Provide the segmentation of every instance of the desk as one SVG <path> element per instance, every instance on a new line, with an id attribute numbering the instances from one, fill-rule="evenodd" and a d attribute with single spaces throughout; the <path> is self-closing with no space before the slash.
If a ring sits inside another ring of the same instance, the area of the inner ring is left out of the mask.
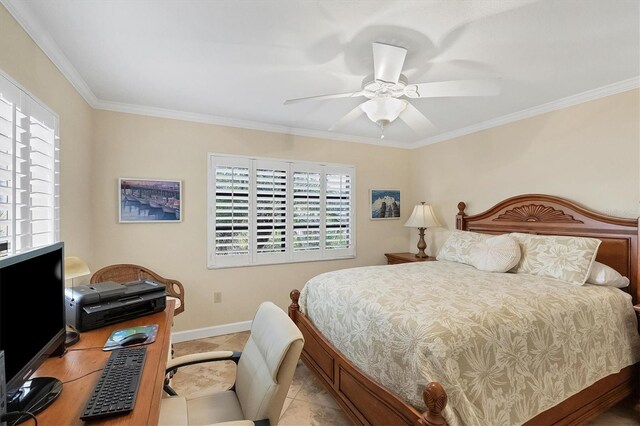
<path id="1" fill-rule="evenodd" d="M 160 401 L 162 397 L 165 372 L 170 346 L 170 335 L 174 309 L 174 301 L 167 300 L 167 306 L 165 311 L 81 333 L 79 342 L 75 345 L 62 357 L 52 357 L 45 361 L 33 376 L 51 376 L 63 381 L 62 393 L 55 402 L 36 416 L 41 425 L 84 425 L 80 418 L 90 393 L 93 389 L 110 354 L 99 349 L 77 350 L 85 348 L 102 347 L 113 331 L 124 328 L 135 326 L 158 324 L 158 334 L 155 342 L 146 346 L 147 354 L 134 410 L 127 415 L 108 418 L 98 421 L 91 422 L 91 424 L 126 425 L 157 425 L 159 418 Z"/>

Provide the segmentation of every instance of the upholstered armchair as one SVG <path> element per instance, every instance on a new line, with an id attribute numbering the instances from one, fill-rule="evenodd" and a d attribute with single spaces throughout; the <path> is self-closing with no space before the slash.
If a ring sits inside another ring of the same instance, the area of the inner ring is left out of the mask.
<path id="1" fill-rule="evenodd" d="M 302 334 L 284 311 L 271 302 L 264 302 L 259 307 L 252 323 L 250 336 L 241 353 L 235 353 L 231 351 L 217 351 L 188 355 L 171 359 L 166 366 L 168 375 L 177 368 L 198 363 L 231 360 L 237 363 L 235 383 L 231 389 L 224 391 L 201 391 L 191 395 L 180 396 L 169 386 L 164 386 L 168 396 L 161 400 L 159 425 L 219 424 L 239 426 L 244 425 L 276 425 L 279 420 L 282 408 L 296 368 L 304 343 Z"/>
<path id="2" fill-rule="evenodd" d="M 94 273 L 90 279 L 91 284 L 109 281 L 120 283 L 147 279 L 161 283 L 165 285 L 168 297 L 173 297 L 176 301 L 174 315 L 178 315 L 184 311 L 184 287 L 179 281 L 172 279 L 165 278 L 145 267 L 133 264 L 113 264 L 105 267 Z"/>

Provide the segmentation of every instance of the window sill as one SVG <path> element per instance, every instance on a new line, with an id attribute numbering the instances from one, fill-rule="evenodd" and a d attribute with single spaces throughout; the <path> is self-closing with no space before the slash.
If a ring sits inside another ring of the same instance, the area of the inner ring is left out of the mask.
<path id="1" fill-rule="evenodd" d="M 283 261 L 275 262 L 270 262 L 249 264 L 229 265 L 208 265 L 206 269 L 213 270 L 221 269 L 242 268 L 249 267 L 268 266 L 288 264 L 306 263 L 315 262 L 323 262 L 336 261 L 354 259 L 358 256 L 354 255 L 345 256 L 320 259 L 287 260 Z"/>

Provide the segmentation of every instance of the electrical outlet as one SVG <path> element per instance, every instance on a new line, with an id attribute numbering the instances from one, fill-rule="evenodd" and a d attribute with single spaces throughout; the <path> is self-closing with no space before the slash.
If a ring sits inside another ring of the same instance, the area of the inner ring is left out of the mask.
<path id="1" fill-rule="evenodd" d="M 222 293 L 220 292 L 214 292 L 214 303 L 221 303 L 222 301 Z"/>

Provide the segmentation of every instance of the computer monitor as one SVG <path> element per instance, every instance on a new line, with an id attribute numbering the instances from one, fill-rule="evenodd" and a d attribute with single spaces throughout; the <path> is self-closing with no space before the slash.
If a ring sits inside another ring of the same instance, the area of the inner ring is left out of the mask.
<path id="1" fill-rule="evenodd" d="M 54 401 L 62 390 L 62 383 L 53 377 L 31 378 L 31 376 L 48 356 L 64 353 L 65 329 L 63 251 L 63 242 L 4 258 L 0 258 L 0 351 L 4 351 L 7 386 L 7 411 L 27 411 L 34 414 L 42 410 Z"/>

